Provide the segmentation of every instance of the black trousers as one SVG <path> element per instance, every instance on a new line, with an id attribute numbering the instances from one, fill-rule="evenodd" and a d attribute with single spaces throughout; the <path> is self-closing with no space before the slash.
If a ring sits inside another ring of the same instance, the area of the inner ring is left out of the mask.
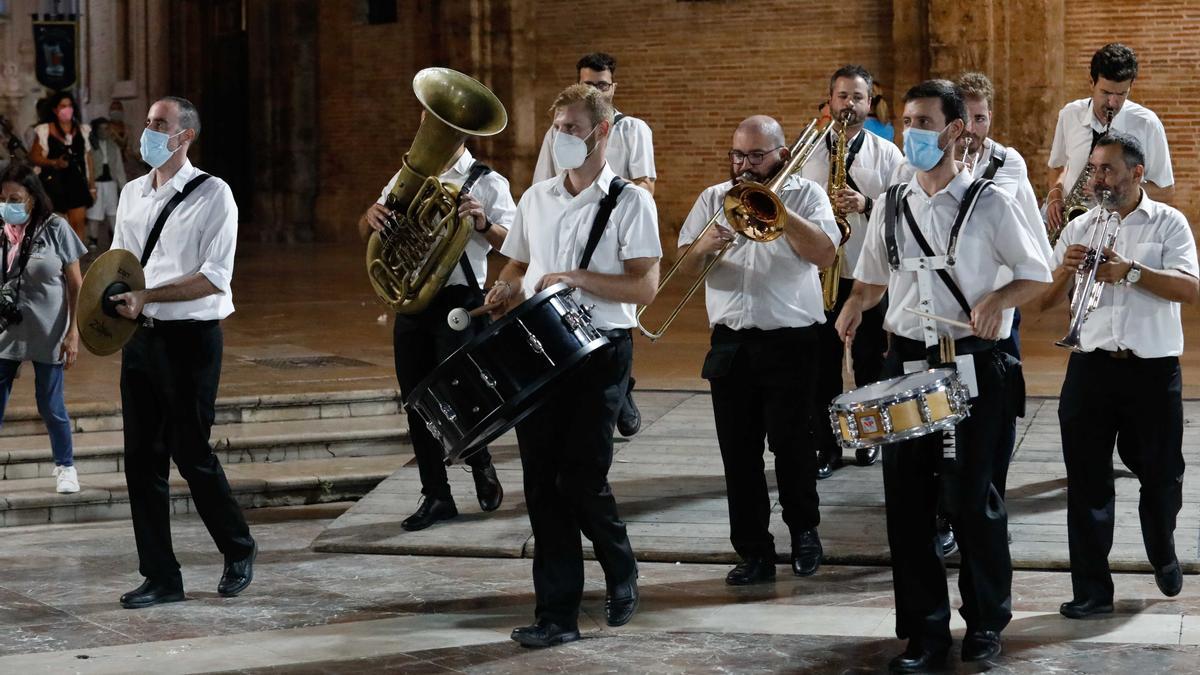
<path id="1" fill-rule="evenodd" d="M 1149 561 L 1157 569 L 1176 561 L 1173 535 L 1182 502 L 1182 485 L 1185 466 L 1182 451 L 1183 417 L 1181 394 L 1181 371 L 1178 358 L 1119 359 L 1102 352 L 1071 355 L 1060 397 L 1059 412 L 1064 461 L 1067 469 L 1069 545 L 1074 598 L 1111 601 L 1114 589 L 1107 558 L 1113 542 L 1115 496 L 1112 459 L 1114 442 L 1122 461 L 1140 480 L 1139 513 L 1143 539 Z"/>
<path id="2" fill-rule="evenodd" d="M 157 322 L 154 328 L 140 327 L 123 350 L 120 388 L 124 429 L 124 468 L 129 494 L 141 575 L 155 580 L 178 580 L 180 566 L 173 551 L 170 529 L 169 472 L 172 458 L 189 487 L 192 501 L 216 545 L 227 561 L 241 560 L 251 552 L 254 542 L 218 459 L 209 443 L 222 360 L 222 333 L 218 321 L 190 322 Z"/>
<path id="3" fill-rule="evenodd" d="M 980 396 L 971 399 L 970 415 L 957 426 L 953 434 L 953 459 L 944 459 L 944 433 L 934 433 L 915 440 L 885 446 L 882 453 L 888 537 L 891 553 L 897 612 L 897 635 L 936 649 L 950 645 L 950 611 L 944 564 L 934 522 L 940 498 L 954 527 L 961 554 L 959 587 L 963 602 L 960 612 L 969 630 L 1002 630 L 1011 619 L 1011 591 L 1012 569 L 1007 540 L 1007 513 L 1002 499 L 992 483 L 998 444 L 1002 442 L 1001 430 L 1015 415 L 1016 401 L 1025 395 L 1018 362 L 998 349 L 990 347 L 973 355 Z M 885 365 L 886 377 L 902 374 L 904 361 L 921 359 L 926 355 L 922 344 L 895 337 Z M 971 351 L 960 341 L 959 354 Z"/>
<path id="4" fill-rule="evenodd" d="M 1011 424 L 1006 426 L 1002 431 L 1004 435 L 1002 442 L 998 447 L 993 483 L 1002 498 L 1005 498 L 1007 477 L 1012 457 L 1015 451 L 1016 437 L 1016 418 L 1025 416 L 1024 406 L 1021 405 Z M 1015 308 L 1010 336 L 1000 341 L 997 346 L 1002 351 L 1009 354 L 1017 361 L 1021 361 L 1019 328 L 1021 321 L 1021 313 L 1019 308 Z"/>
<path id="5" fill-rule="evenodd" d="M 516 427 L 523 469 L 525 498 L 535 541 L 533 576 L 536 601 L 535 618 L 570 628 L 576 627 L 584 582 L 583 562 L 580 532 L 592 542 L 595 555 L 605 572 L 607 584 L 612 587 L 629 580 L 637 570 L 633 551 L 607 478 L 613 457 L 613 433 L 631 363 L 632 341 L 628 330 L 608 333 L 614 347 L 595 354 L 538 409 Z"/>
<path id="6" fill-rule="evenodd" d="M 844 346 L 833 325 L 853 287 L 853 279 L 842 279 L 839 287 L 838 300 L 833 310 L 826 312 L 826 323 L 814 326 L 818 336 L 819 353 L 816 389 L 811 416 L 811 422 L 817 451 L 832 459 L 842 457 L 842 449 L 835 439 L 829 420 L 829 403 L 843 392 Z M 855 385 L 862 386 L 880 380 L 887 346 L 887 335 L 882 326 L 887 302 L 885 298 L 879 305 L 863 313 L 862 320 L 851 347 Z"/>
<path id="7" fill-rule="evenodd" d="M 447 324 L 447 316 L 452 309 L 463 308 L 472 309 L 481 305 L 482 300 L 474 289 L 461 285 L 445 286 L 423 312 L 409 315 L 396 315 L 393 333 L 394 362 L 397 379 L 403 399 L 407 399 L 421 381 L 445 359 L 474 336 L 485 324 L 486 319 L 479 317 L 464 331 L 455 331 Z M 422 487 L 422 494 L 429 498 L 451 499 L 451 492 L 446 473 L 445 452 L 441 444 L 430 433 L 423 418 L 413 409 L 407 412 L 411 441 L 417 461 Z M 486 446 L 478 449 L 466 458 L 466 463 L 473 468 L 481 468 L 491 463 L 491 457 Z"/>
<path id="8" fill-rule="evenodd" d="M 811 409 L 817 370 L 817 334 L 815 326 L 764 331 L 755 329 L 733 330 L 719 324 L 714 330 L 702 374 L 710 383 L 717 434 L 725 472 L 732 546 L 742 558 L 775 558 L 774 540 L 769 530 L 771 505 L 764 465 L 764 441 L 775 457 L 775 472 L 783 518 L 793 535 L 818 526 L 820 519 L 815 473 L 816 457 L 804 412 Z"/>

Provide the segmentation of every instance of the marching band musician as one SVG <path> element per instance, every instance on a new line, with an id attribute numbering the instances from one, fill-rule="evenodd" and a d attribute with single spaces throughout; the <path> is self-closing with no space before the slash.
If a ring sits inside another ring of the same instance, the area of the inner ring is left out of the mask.
<path id="1" fill-rule="evenodd" d="M 482 318 L 473 322 L 463 331 L 452 329 L 447 323 L 447 314 L 454 308 L 474 308 L 482 305 L 488 252 L 502 245 L 516 210 L 506 178 L 475 158 L 462 144 L 439 179 L 460 188 L 459 215 L 470 219 L 471 233 L 460 261 L 432 302 L 418 314 L 396 314 L 393 327 L 394 365 L 402 396 L 406 399 L 423 379 L 441 362 L 469 340 L 481 328 Z M 416 531 L 457 516 L 458 512 L 447 478 L 443 447 L 432 435 L 417 412 L 410 409 L 408 415 L 410 436 L 422 486 L 422 501 L 416 511 L 400 523 L 405 530 Z M 483 447 L 468 455 L 464 462 L 470 467 L 480 508 L 486 513 L 498 509 L 504 497 L 488 448 Z M 383 233 L 391 216 L 384 204 L 401 175 L 398 171 L 383 189 L 378 200 L 365 211 L 358 223 L 360 234 L 365 238 L 372 229 Z"/>
<path id="2" fill-rule="evenodd" d="M 639 118 L 616 111 L 614 106 L 614 117 L 607 144 L 607 161 L 614 173 L 653 194 L 656 180 L 652 131 L 649 125 Z M 618 83 L 614 82 L 616 59 L 607 53 L 597 52 L 582 56 L 576 64 L 578 82 L 594 88 L 612 105 Z M 558 163 L 552 148 L 554 130 L 552 126 L 544 135 L 533 176 L 534 184 L 560 175 L 564 167 Z M 636 435 L 641 425 L 641 416 L 632 394 L 636 383 L 631 374 L 625 386 L 626 393 L 617 422 L 617 430 L 625 437 Z"/>
<path id="3" fill-rule="evenodd" d="M 891 376 L 945 362 L 955 353 L 952 363 L 971 391 L 970 415 L 956 426 L 954 446 L 944 448 L 941 432 L 884 447 L 883 464 L 888 536 L 892 559 L 898 637 L 909 640 L 906 651 L 892 660 L 889 667 L 898 672 L 923 672 L 941 666 L 951 645 L 949 604 L 944 566 L 936 534 L 935 515 L 941 490 L 963 553 L 959 583 L 967 629 L 962 648 L 963 661 L 989 660 L 1000 653 L 1000 633 L 1011 618 L 1011 562 L 1006 540 L 1007 518 L 1004 503 L 992 484 L 997 444 L 1025 394 L 1018 361 L 996 347 L 1009 332 L 1013 307 L 1038 295 L 1050 278 L 1049 266 L 1022 224 L 1018 205 L 1008 194 L 961 171 L 952 153 L 966 127 L 966 107 L 955 85 L 945 80 L 930 80 L 911 88 L 904 97 L 904 150 L 907 161 L 918 171 L 910 183 L 894 186 L 874 209 L 856 270 L 854 288 L 837 320 L 836 329 L 846 342 L 854 339 L 863 311 L 877 304 L 886 292 L 890 298 L 884 324 L 891 337 L 884 375 Z M 971 328 L 933 322 L 906 310 L 918 307 Z M 1008 267 L 1012 280 L 1002 285 L 998 280 L 1002 268 Z"/>
<path id="4" fill-rule="evenodd" d="M 553 154 L 562 174 L 531 186 L 522 197 L 502 253 L 510 259 L 486 298 L 487 305 L 502 303 L 497 315 L 512 309 L 525 298 L 559 282 L 578 289 L 582 305 L 592 305 L 593 325 L 607 336 L 613 348 L 595 353 L 548 402 L 517 426 L 527 507 L 536 542 L 533 566 L 536 607 L 534 624 L 513 630 L 511 638 L 526 647 L 545 647 L 579 639 L 578 616 L 584 582 L 580 532 L 589 538 L 606 577 L 606 621 L 611 627 L 628 623 L 638 605 L 637 570 L 634 555 L 607 478 L 613 455 L 613 432 L 631 365 L 632 342 L 630 329 L 636 325 L 635 305 L 651 303 L 656 293 L 661 252 L 655 203 L 649 192 L 618 177 L 605 159 L 614 116 L 611 104 L 596 88 L 576 83 L 559 94 L 553 105 Z"/>
<path id="5" fill-rule="evenodd" d="M 1112 114 L 1110 130 L 1123 132 L 1137 139 L 1146 157 L 1144 177 L 1147 194 L 1156 201 L 1167 202 L 1174 194 L 1174 179 L 1165 130 L 1157 115 L 1151 110 L 1128 99 L 1132 85 L 1138 74 L 1138 63 L 1134 50 L 1120 43 L 1109 43 L 1094 53 L 1090 67 L 1090 97 L 1069 102 L 1060 110 L 1048 164 L 1050 168 L 1050 188 L 1046 201 L 1047 224 L 1052 233 L 1061 230 L 1064 204 L 1089 160 L 1091 150 L 1105 130 L 1108 114 Z"/>
<path id="6" fill-rule="evenodd" d="M 989 78 L 981 72 L 967 72 L 959 76 L 955 83 L 963 97 L 967 111 L 967 123 L 961 141 L 966 165 L 975 179 L 986 178 L 994 181 L 997 187 L 1011 195 L 1018 205 L 1023 225 L 1038 247 L 1044 259 L 1051 260 L 1053 255 L 1041 218 L 1036 196 L 1029 181 L 1026 162 L 1015 148 L 1004 146 L 989 137 L 993 115 L 994 88 Z M 1005 494 L 1008 468 L 1016 442 L 1016 426 L 1014 417 L 1012 425 L 1005 429 L 1006 441 L 998 447 L 994 483 L 1002 498 Z M 1017 359 L 1021 360 L 1019 335 L 1020 311 L 1017 307 L 1013 313 L 1013 321 L 1010 336 L 1000 342 L 1000 347 Z"/>
<path id="7" fill-rule="evenodd" d="M 819 516 L 815 471 L 816 454 L 810 444 L 807 424 L 796 424 L 795 411 L 811 409 L 819 360 L 817 326 L 825 320 L 817 269 L 831 263 L 840 237 L 826 193 L 814 182 L 794 174 L 779 193 L 789 213 L 783 236 L 769 242 L 756 242 L 734 235 L 723 215 L 701 238 L 702 229 L 713 214 L 722 210 L 723 199 L 732 186 L 747 179 L 766 184 L 790 158 L 782 127 L 771 117 L 755 116 L 744 120 L 735 131 L 729 156 L 731 180 L 704 189 L 681 228 L 678 245 L 684 247 L 700 238 L 687 262 L 695 269 L 704 258 L 731 247 L 706 278 L 706 304 L 713 335 L 701 375 L 710 382 L 717 434 L 725 472 L 732 545 L 742 560 L 725 578 L 731 586 L 774 580 L 776 553 L 769 527 L 771 504 L 764 469 L 764 438 L 775 456 L 775 469 L 783 515 L 791 534 L 793 573 L 802 577 L 817 572 L 823 551 L 817 531 Z"/>
<path id="8" fill-rule="evenodd" d="M 829 195 L 836 209 L 844 215 L 850 226 L 850 235 L 844 245 L 844 257 L 836 304 L 826 315 L 824 322 L 816 324 L 820 353 L 819 367 L 813 416 L 813 431 L 818 453 L 817 478 L 826 478 L 842 464 L 842 449 L 835 440 L 828 422 L 828 402 L 843 392 L 842 373 L 843 346 L 833 327 L 837 314 L 853 285 L 853 273 L 865 234 L 867 222 L 873 207 L 888 185 L 887 180 L 903 161 L 903 155 L 894 143 L 864 131 L 873 90 L 873 76 L 861 66 L 848 64 L 834 72 L 830 79 L 829 103 L 835 126 L 849 114 L 846 130 L 846 187 L 838 195 Z M 852 348 L 854 379 L 858 387 L 879 380 L 886 348 L 882 305 L 865 312 L 863 322 Z M 835 150 L 835 128 L 831 127 L 825 142 L 815 150 L 800 172 L 802 176 L 811 180 L 827 191 L 830 180 L 830 159 Z M 856 461 L 863 466 L 875 464 L 877 447 L 857 451 Z"/>
<path id="9" fill-rule="evenodd" d="M 1120 216 L 1119 233 L 1096 272 L 1096 281 L 1104 283 L 1098 303 L 1080 330 L 1079 352 L 1071 354 L 1062 388 L 1058 413 L 1068 485 L 1068 526 L 1073 598 L 1059 607 L 1064 616 L 1075 619 L 1113 611 L 1113 583 L 1107 559 L 1113 542 L 1115 496 L 1112 457 L 1114 441 L 1123 462 L 1138 477 L 1141 487 L 1139 509 L 1143 539 L 1159 590 L 1169 598 L 1181 592 L 1183 578 L 1173 543 L 1176 517 L 1181 508 L 1184 461 L 1182 453 L 1183 418 L 1179 356 L 1184 347 L 1180 304 L 1200 301 L 1196 245 L 1188 222 L 1181 212 L 1152 198 L 1146 186 L 1146 159 L 1139 141 L 1130 134 L 1111 132 L 1091 151 L 1091 188 L 1096 196 L 1108 191 L 1110 199 L 1068 224 L 1056 246 L 1054 284 L 1044 298 L 1046 308 L 1063 302 L 1086 256 L 1094 228 L 1113 210 Z"/>

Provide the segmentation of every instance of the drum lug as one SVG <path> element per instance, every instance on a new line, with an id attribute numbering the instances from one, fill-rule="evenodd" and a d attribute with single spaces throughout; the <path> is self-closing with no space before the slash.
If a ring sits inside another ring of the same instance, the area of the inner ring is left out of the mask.
<path id="1" fill-rule="evenodd" d="M 564 324 L 572 331 L 579 331 L 587 322 L 579 313 L 573 312 L 568 312 L 563 317 Z"/>
<path id="2" fill-rule="evenodd" d="M 452 407 L 443 402 L 439 402 L 440 411 L 447 420 L 451 422 L 456 422 L 457 416 Z"/>
<path id="3" fill-rule="evenodd" d="M 880 415 L 884 434 L 890 434 L 894 432 L 893 421 L 887 406 L 882 406 L 880 410 Z"/>
<path id="4" fill-rule="evenodd" d="M 921 395 L 917 400 L 920 417 L 923 423 L 928 424 L 933 421 L 932 412 L 929 407 L 927 398 L 925 395 Z"/>
<path id="5" fill-rule="evenodd" d="M 544 348 L 539 338 L 535 334 L 530 333 L 527 340 L 530 347 L 534 352 L 541 355 L 545 353 Z"/>
<path id="6" fill-rule="evenodd" d="M 426 425 L 427 429 L 434 438 L 441 442 L 442 438 L 441 432 L 438 426 L 431 420 L 427 420 Z"/>
<path id="7" fill-rule="evenodd" d="M 486 386 L 492 389 L 496 388 L 497 384 L 496 380 L 491 376 L 489 372 L 484 370 L 480 370 L 480 376 L 482 380 Z"/>

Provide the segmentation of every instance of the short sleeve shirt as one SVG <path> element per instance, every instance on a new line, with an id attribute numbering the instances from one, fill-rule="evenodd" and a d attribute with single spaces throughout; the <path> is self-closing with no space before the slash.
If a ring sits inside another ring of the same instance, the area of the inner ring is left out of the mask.
<path id="1" fill-rule="evenodd" d="M 68 328 L 68 297 L 66 291 L 65 268 L 86 253 L 86 247 L 64 218 L 53 214 L 35 235 L 26 266 L 21 274 L 18 301 L 24 319 L 20 323 L 11 325 L 0 334 L 0 358 L 12 360 L 54 364 L 61 363 L 60 348 Z"/>

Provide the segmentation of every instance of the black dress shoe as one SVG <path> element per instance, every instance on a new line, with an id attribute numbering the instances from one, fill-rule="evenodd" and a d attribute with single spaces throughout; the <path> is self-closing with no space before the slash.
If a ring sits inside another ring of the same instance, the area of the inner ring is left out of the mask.
<path id="1" fill-rule="evenodd" d="M 640 430 L 641 422 L 641 415 L 632 395 L 635 383 L 634 377 L 630 377 L 625 398 L 618 416 L 617 423 L 617 428 L 620 434 L 625 437 L 629 437 L 636 434 Z"/>
<path id="2" fill-rule="evenodd" d="M 856 454 L 856 461 L 859 466 L 870 466 L 876 463 L 878 456 L 878 446 L 874 447 L 857 449 Z"/>
<path id="3" fill-rule="evenodd" d="M 529 626 L 519 627 L 512 631 L 510 638 L 527 648 L 543 648 L 578 640 L 580 635 L 577 629 L 568 629 L 551 622 L 539 621 Z"/>
<path id="4" fill-rule="evenodd" d="M 752 558 L 745 560 L 734 567 L 726 576 L 726 584 L 731 585 L 747 585 L 770 581 L 774 581 L 776 574 L 774 556 L 770 558 Z"/>
<path id="5" fill-rule="evenodd" d="M 455 518 L 458 514 L 453 498 L 425 497 L 416 512 L 401 522 L 401 527 L 408 531 L 416 531 L 424 529 L 440 521 Z"/>
<path id="6" fill-rule="evenodd" d="M 637 575 L 635 574 L 632 579 L 608 590 L 605 602 L 605 614 L 607 624 L 612 627 L 622 626 L 630 621 L 638 607 L 639 599 L 639 592 L 637 582 Z"/>
<path id="7" fill-rule="evenodd" d="M 139 587 L 134 590 L 124 594 L 120 598 L 120 604 L 127 609 L 136 609 L 164 603 L 183 601 L 185 597 L 181 580 L 161 581 L 147 578 Z"/>
<path id="8" fill-rule="evenodd" d="M 1113 605 L 1111 601 L 1099 601 L 1092 599 L 1088 599 L 1082 600 L 1075 599 L 1061 604 L 1059 610 L 1064 617 L 1071 619 L 1082 619 L 1090 616 L 1102 614 L 1111 614 L 1113 611 Z"/>
<path id="9" fill-rule="evenodd" d="M 963 640 L 961 652 L 961 657 L 964 662 L 979 661 L 988 661 L 999 656 L 1001 652 L 1001 640 L 998 632 L 989 630 L 985 631 L 968 631 Z"/>
<path id="10" fill-rule="evenodd" d="M 823 556 L 823 550 L 821 542 L 815 529 L 808 529 L 798 534 L 792 541 L 792 570 L 795 576 L 810 576 L 818 570 Z"/>
<path id="11" fill-rule="evenodd" d="M 938 670 L 944 665 L 948 649 L 944 649 L 935 651 L 926 649 L 921 646 L 914 640 L 910 640 L 904 653 L 892 659 L 889 663 L 889 671 L 895 673 L 913 673 L 930 672 Z"/>
<path id="12" fill-rule="evenodd" d="M 953 554 L 958 550 L 958 545 L 952 528 L 948 520 L 942 516 L 938 516 L 937 521 L 937 534 L 943 557 L 948 557 Z"/>
<path id="13" fill-rule="evenodd" d="M 829 454 L 823 451 L 817 452 L 817 459 L 816 480 L 823 480 L 831 476 L 834 470 L 834 458 Z"/>
<path id="14" fill-rule="evenodd" d="M 490 462 L 482 467 L 472 468 L 472 475 L 475 485 L 478 502 L 482 511 L 489 512 L 497 510 L 501 505 L 504 494 L 503 489 L 499 481 L 493 464 Z"/>
<path id="15" fill-rule="evenodd" d="M 1173 597 L 1177 595 L 1181 592 L 1183 581 L 1183 575 L 1177 559 L 1176 561 L 1162 568 L 1155 570 L 1155 579 L 1159 589 L 1166 597 Z"/>
<path id="16" fill-rule="evenodd" d="M 257 552 L 257 546 L 254 542 L 250 554 L 240 560 L 226 563 L 223 574 L 218 585 L 218 594 L 224 597 L 233 597 L 237 595 L 250 585 L 253 579 L 253 566 Z"/>

